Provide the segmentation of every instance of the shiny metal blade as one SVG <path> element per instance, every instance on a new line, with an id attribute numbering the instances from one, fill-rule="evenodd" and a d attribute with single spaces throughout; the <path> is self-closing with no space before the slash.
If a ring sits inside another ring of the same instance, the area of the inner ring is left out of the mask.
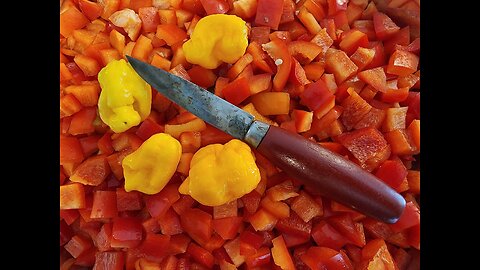
<path id="1" fill-rule="evenodd" d="M 254 116 L 228 102 L 204 89 L 184 79 L 129 56 L 127 56 L 128 61 L 137 73 L 156 90 L 172 101 L 208 123 L 238 139 L 243 140 L 246 134 L 254 120 Z"/>

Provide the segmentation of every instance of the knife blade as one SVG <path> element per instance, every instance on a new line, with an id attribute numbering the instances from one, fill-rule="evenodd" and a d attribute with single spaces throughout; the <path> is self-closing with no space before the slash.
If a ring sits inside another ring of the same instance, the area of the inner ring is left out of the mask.
<path id="1" fill-rule="evenodd" d="M 395 223 L 402 214 L 406 204 L 405 199 L 398 193 L 372 174 L 364 170 L 354 163 L 312 141 L 306 139 L 298 134 L 254 120 L 254 116 L 189 81 L 132 57 L 126 56 L 128 61 L 137 73 L 156 90 L 172 101 L 208 123 L 238 139 L 243 140 L 272 162 L 276 166 L 288 174 L 322 195 L 352 208 L 366 215 L 388 223 Z"/>

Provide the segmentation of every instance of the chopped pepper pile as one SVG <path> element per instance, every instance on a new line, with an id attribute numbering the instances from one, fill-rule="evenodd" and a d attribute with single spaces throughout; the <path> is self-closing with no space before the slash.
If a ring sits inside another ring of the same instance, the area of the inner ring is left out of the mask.
<path id="1" fill-rule="evenodd" d="M 60 269 L 156 270 L 193 269 L 277 269 L 368 270 L 387 269 L 410 270 L 420 269 L 420 45 L 419 30 L 420 0 L 299 0 L 192 0 L 104 1 L 63 0 L 60 10 Z M 408 204 L 398 222 L 391 224 L 381 222 L 318 194 L 284 173 L 254 149 L 211 126 L 164 97 L 139 78 L 124 59 L 129 55 L 197 84 L 254 115 L 256 119 L 301 135 L 355 162 L 404 196 Z"/>

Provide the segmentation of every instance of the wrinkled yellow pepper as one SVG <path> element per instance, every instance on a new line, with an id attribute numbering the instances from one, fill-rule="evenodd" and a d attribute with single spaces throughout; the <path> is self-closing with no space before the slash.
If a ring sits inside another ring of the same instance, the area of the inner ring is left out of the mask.
<path id="1" fill-rule="evenodd" d="M 179 141 L 166 133 L 156 133 L 142 143 L 140 147 L 128 155 L 123 159 L 122 164 L 125 181 L 125 190 L 128 191 L 136 190 L 146 194 L 155 194 L 159 192 L 163 189 L 175 172 L 182 153 L 182 148 Z"/>
<path id="2" fill-rule="evenodd" d="M 110 61 L 98 74 L 98 80 L 102 89 L 100 93 L 98 104 L 100 118 L 117 134 L 139 124 L 150 114 L 152 97 L 150 85 L 142 79 L 124 59 Z"/>
<path id="3" fill-rule="evenodd" d="M 259 170 L 255 162 L 255 157 L 247 144 L 237 139 L 233 139 L 224 145 L 218 144 L 214 144 L 208 145 L 198 150 L 194 155 L 191 161 L 190 166 L 189 175 L 179 187 L 180 194 L 188 194 L 193 198 L 202 204 L 210 206 L 218 206 L 239 198 L 255 189 L 261 178 Z"/>
<path id="4" fill-rule="evenodd" d="M 217 14 L 213 14 L 204 17 L 198 21 L 195 27 L 190 39 L 183 44 L 183 50 L 187 61 L 191 63 L 196 64 L 208 69 L 213 69 L 218 67 L 223 62 L 234 64 L 245 52 L 248 45 L 248 29 L 245 21 L 235 15 Z"/>

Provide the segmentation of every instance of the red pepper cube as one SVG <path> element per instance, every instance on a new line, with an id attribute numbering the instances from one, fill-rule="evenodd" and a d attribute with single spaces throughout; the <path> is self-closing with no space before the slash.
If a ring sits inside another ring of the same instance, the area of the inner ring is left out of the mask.
<path id="1" fill-rule="evenodd" d="M 113 219 L 112 231 L 111 246 L 114 248 L 132 248 L 138 246 L 141 242 L 143 238 L 143 227 L 141 221 L 141 219 L 133 217 L 118 217 Z"/>
<path id="2" fill-rule="evenodd" d="M 346 53 L 340 50 L 330 48 L 327 50 L 325 62 L 325 70 L 330 73 L 334 73 L 336 81 L 338 85 L 356 74 L 358 70 L 358 68 L 352 60 L 348 57 Z"/>
<path id="3" fill-rule="evenodd" d="M 273 247 L 271 249 L 271 255 L 275 264 L 281 267 L 281 269 L 295 269 L 295 267 L 291 256 L 288 250 L 284 240 L 282 236 L 280 235 L 273 239 L 272 240 Z"/>
<path id="4" fill-rule="evenodd" d="M 174 203 L 179 199 L 180 199 L 180 195 L 178 191 L 178 184 L 171 184 L 166 185 L 159 193 L 151 195 L 146 195 L 145 200 L 146 208 L 152 217 L 159 217 L 163 216 L 166 212 L 172 205 Z"/>
<path id="5" fill-rule="evenodd" d="M 125 253 L 122 251 L 107 251 L 103 252 L 97 252 L 95 255 L 95 263 L 93 267 L 93 269 L 100 270 L 122 270 L 124 269 L 125 261 Z"/>
<path id="6" fill-rule="evenodd" d="M 300 110 L 294 109 L 292 114 L 295 121 L 296 132 L 299 133 L 304 132 L 310 130 L 312 122 L 313 116 L 313 112 L 309 111 Z"/>
<path id="7" fill-rule="evenodd" d="M 350 95 L 342 101 L 341 105 L 344 109 L 342 114 L 340 118 L 343 124 L 347 130 L 351 130 L 355 125 L 366 116 L 373 107 L 352 89 L 354 88 L 349 88 L 347 91 Z"/>
<path id="8" fill-rule="evenodd" d="M 418 67 L 419 61 L 419 57 L 413 53 L 403 50 L 395 50 L 390 57 L 389 60 L 386 71 L 390 74 L 401 76 L 407 76 L 416 72 Z"/>
<path id="9" fill-rule="evenodd" d="M 235 105 L 239 104 L 251 95 L 248 79 L 244 77 L 235 80 L 226 85 L 222 90 L 222 94 L 223 94 L 226 100 Z"/>
<path id="10" fill-rule="evenodd" d="M 236 236 L 240 228 L 243 221 L 243 217 L 234 216 L 230 216 L 232 217 L 226 217 L 217 219 L 213 219 L 212 222 L 214 231 L 223 239 L 225 240 L 234 239 Z"/>
<path id="11" fill-rule="evenodd" d="M 267 231 L 273 229 L 277 223 L 278 219 L 278 218 L 269 212 L 262 208 L 259 208 L 256 212 L 248 217 L 248 220 L 253 227 L 256 231 Z"/>
<path id="12" fill-rule="evenodd" d="M 384 40 L 390 37 L 394 34 L 398 32 L 400 29 L 400 27 L 394 23 L 390 17 L 385 14 L 381 12 L 377 12 L 375 13 L 374 13 L 372 18 L 376 35 L 379 40 Z"/>
<path id="13" fill-rule="evenodd" d="M 192 242 L 191 241 L 187 248 L 187 252 L 193 259 L 194 260 L 202 265 L 207 267 L 210 269 L 213 267 L 215 260 L 213 255 L 207 250 Z"/>
<path id="14" fill-rule="evenodd" d="M 261 26 L 267 26 L 272 29 L 277 30 L 282 16 L 284 3 L 282 0 L 259 0 L 257 3 L 257 7 L 255 20 L 255 24 Z"/>
<path id="15" fill-rule="evenodd" d="M 402 182 L 408 174 L 407 170 L 403 163 L 400 160 L 397 159 L 393 160 L 387 160 L 382 163 L 377 169 L 374 175 L 383 181 L 393 188 L 397 188 Z"/>
<path id="16" fill-rule="evenodd" d="M 309 267 L 312 269 L 338 269 L 353 270 L 354 268 L 350 260 L 345 253 L 326 247 L 322 247 L 312 246 L 306 252 L 300 256 L 301 260 Z"/>
<path id="17" fill-rule="evenodd" d="M 391 229 L 395 232 L 399 232 L 417 225 L 420 224 L 420 211 L 415 204 L 411 202 L 407 202 L 406 206 L 404 211 L 397 222 L 389 225 Z"/>
<path id="18" fill-rule="evenodd" d="M 311 233 L 313 239 L 317 245 L 327 247 L 338 250 L 347 244 L 349 241 L 332 226 L 323 220 L 313 226 Z"/>
<path id="19" fill-rule="evenodd" d="M 110 167 L 107 160 L 107 156 L 103 154 L 100 155 L 92 156 L 87 159 L 82 163 L 74 170 L 73 175 L 69 177 L 71 181 L 80 183 L 86 185 L 97 186 L 101 184 L 111 172 Z"/>
<path id="20" fill-rule="evenodd" d="M 314 218 L 317 217 L 323 216 L 323 207 L 316 202 L 309 194 L 304 191 L 300 191 L 299 196 L 294 198 L 291 204 L 291 209 L 300 217 L 301 217 L 304 222 L 308 222 Z"/>
<path id="21" fill-rule="evenodd" d="M 245 261 L 246 265 L 248 268 L 252 268 L 264 266 L 268 266 L 270 263 L 271 259 L 271 255 L 270 248 L 264 246 L 260 248 L 253 254 L 245 257 Z"/>
<path id="22" fill-rule="evenodd" d="M 277 71 L 273 79 L 273 89 L 276 91 L 282 91 L 285 86 L 290 74 L 292 57 L 290 54 L 287 44 L 280 39 L 276 38 L 269 42 L 262 45 L 263 50 L 267 53 L 274 62 L 277 67 Z"/>
<path id="23" fill-rule="evenodd" d="M 95 245 L 99 251 L 106 251 L 111 250 L 111 246 L 112 228 L 112 223 L 104 223 L 97 235 L 94 237 L 94 241 Z"/>
<path id="24" fill-rule="evenodd" d="M 291 214 L 288 218 L 282 219 L 280 219 L 277 223 L 275 227 L 279 232 L 295 235 L 297 235 L 301 237 L 306 237 L 310 235 L 312 228 L 312 221 L 306 222 L 301 219 L 295 212 L 291 212 Z"/>
<path id="25" fill-rule="evenodd" d="M 374 239 L 370 241 L 369 240 L 368 244 L 363 247 L 361 254 L 362 254 L 361 258 L 361 262 L 363 263 L 375 265 L 380 263 L 386 267 L 386 269 L 396 269 L 395 263 L 390 253 L 384 240 L 382 239 Z"/>
<path id="26" fill-rule="evenodd" d="M 367 35 L 359 30 L 355 29 L 354 29 L 341 33 L 339 47 L 344 51 L 350 56 L 360 47 L 364 48 L 368 46 L 369 41 Z"/>
<path id="27" fill-rule="evenodd" d="M 112 218 L 116 217 L 118 213 L 117 206 L 117 200 L 115 191 L 110 191 L 96 190 L 93 195 L 93 201 L 92 210 L 89 218 Z"/>
<path id="28" fill-rule="evenodd" d="M 85 252 L 92 247 L 92 244 L 90 240 L 83 236 L 79 235 L 74 235 L 64 246 L 65 250 L 67 250 L 72 256 L 72 257 L 76 258 L 83 254 Z"/>
<path id="29" fill-rule="evenodd" d="M 144 240 L 142 242 L 136 249 L 141 254 L 147 259 L 154 262 L 161 262 L 168 254 L 168 248 L 170 241 L 170 236 L 166 235 L 158 234 L 147 233 Z"/>
<path id="30" fill-rule="evenodd" d="M 180 220 L 183 230 L 194 240 L 198 243 L 205 243 L 209 240 L 212 235 L 213 231 L 212 220 L 212 216 L 208 213 L 204 211 L 197 208 L 191 208 L 184 211 L 180 216 Z"/>
<path id="31" fill-rule="evenodd" d="M 85 208 L 86 204 L 85 195 L 85 190 L 83 185 L 78 183 L 70 183 L 72 184 L 64 185 L 60 186 L 60 209 L 80 209 Z"/>
<path id="32" fill-rule="evenodd" d="M 180 223 L 180 219 L 178 215 L 173 209 L 174 208 L 169 208 L 166 212 L 165 214 L 158 218 L 158 222 L 160 226 L 161 230 L 161 233 L 165 235 L 173 235 L 178 234 L 184 232 Z"/>
<path id="33" fill-rule="evenodd" d="M 81 144 L 78 138 L 77 137 L 69 136 L 60 136 L 60 165 L 62 165 L 68 163 L 79 163 L 83 161 L 84 157 L 84 155 Z"/>
<path id="34" fill-rule="evenodd" d="M 365 234 L 364 233 L 364 229 L 362 223 L 354 222 L 350 214 L 348 213 L 343 213 L 338 215 L 332 216 L 327 219 L 327 222 L 353 244 L 362 247 L 366 244 Z"/>

